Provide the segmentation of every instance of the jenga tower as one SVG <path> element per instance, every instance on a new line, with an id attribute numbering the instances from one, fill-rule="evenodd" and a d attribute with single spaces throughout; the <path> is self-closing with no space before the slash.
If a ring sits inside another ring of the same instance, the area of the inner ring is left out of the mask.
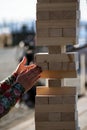
<path id="1" fill-rule="evenodd" d="M 35 115 L 35 124 L 36 130 L 79 130 L 78 123 L 77 99 L 77 94 L 76 87 L 70 87 L 64 86 L 63 79 L 66 78 L 76 78 L 76 70 L 74 54 L 68 54 L 66 53 L 64 47 L 65 49 L 66 45 L 70 45 L 77 44 L 78 34 L 77 36 L 77 31 L 79 16 L 79 4 L 78 0 L 37 0 L 37 15 L 36 28 L 36 32 L 37 46 L 44 46 L 48 47 L 49 52 L 47 53 L 36 54 L 35 57 L 35 63 L 42 67 L 43 71 L 41 76 L 43 77 L 41 78 L 46 78 L 47 80 L 46 86 L 41 87 L 41 86 L 37 87 L 36 94 Z"/>

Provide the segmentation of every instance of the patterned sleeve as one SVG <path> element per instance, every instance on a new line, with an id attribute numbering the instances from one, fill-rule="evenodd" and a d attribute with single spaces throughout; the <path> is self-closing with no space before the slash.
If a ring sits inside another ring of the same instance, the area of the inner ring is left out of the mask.
<path id="1" fill-rule="evenodd" d="M 21 84 L 17 83 L 16 83 L 2 95 L 0 95 L 0 118 L 7 114 L 10 110 L 22 96 L 24 94 L 25 90 Z"/>
<path id="2" fill-rule="evenodd" d="M 14 74 L 13 74 L 4 80 L 0 83 L 0 95 L 5 93 L 14 83 L 16 81 L 17 75 L 15 72 Z"/>

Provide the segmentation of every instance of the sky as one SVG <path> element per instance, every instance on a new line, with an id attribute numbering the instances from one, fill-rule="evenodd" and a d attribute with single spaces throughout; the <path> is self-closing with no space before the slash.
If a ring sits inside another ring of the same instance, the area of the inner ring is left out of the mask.
<path id="1" fill-rule="evenodd" d="M 80 0 L 80 7 L 81 15 L 81 19 L 82 21 L 86 21 L 87 23 L 87 0 Z"/>
<path id="2" fill-rule="evenodd" d="M 0 22 L 5 20 L 6 21 L 12 21 L 10 20 L 15 21 L 20 21 L 26 19 L 36 19 L 36 0 L 0 0 Z"/>
<path id="3" fill-rule="evenodd" d="M 36 19 L 36 4 L 37 0 L 0 0 L 0 22 L 7 21 L 22 21 L 26 19 Z M 86 0 L 80 0 L 81 2 L 81 8 L 80 6 L 81 10 L 81 20 L 87 21 L 87 4 Z"/>

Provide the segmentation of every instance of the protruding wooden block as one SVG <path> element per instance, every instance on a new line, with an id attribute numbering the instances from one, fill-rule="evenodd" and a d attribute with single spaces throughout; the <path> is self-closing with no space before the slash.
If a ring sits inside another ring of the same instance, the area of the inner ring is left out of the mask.
<path id="1" fill-rule="evenodd" d="M 70 71 L 66 70 L 65 72 L 64 70 L 60 71 L 62 70 L 56 71 L 52 70 L 54 71 L 50 70 L 46 70 L 41 73 L 41 78 L 52 78 L 56 79 L 54 78 L 58 79 L 69 78 L 76 78 L 77 76 L 76 70 Z"/>
<path id="2" fill-rule="evenodd" d="M 39 65 L 42 69 L 43 70 L 49 70 L 49 63 L 47 62 L 38 62 L 38 67 Z"/>
<path id="3" fill-rule="evenodd" d="M 37 86 L 36 93 L 38 95 L 76 95 L 77 89 L 76 87 L 52 87 L 48 88 L 50 87 L 46 87 L 42 86 L 44 87 L 39 86 L 38 88 Z"/>
<path id="4" fill-rule="evenodd" d="M 72 70 L 70 71 L 76 70 L 75 62 L 63 62 L 62 65 L 62 70 Z M 71 58 L 71 60 L 72 60 L 72 59 Z"/>
<path id="5" fill-rule="evenodd" d="M 71 62 L 73 63 L 69 63 L 69 68 L 67 69 L 71 70 L 75 70 L 76 68 L 75 62 Z"/>
<path id="6" fill-rule="evenodd" d="M 35 101 L 36 105 L 46 104 L 50 103 L 48 102 L 49 100 L 48 96 L 43 96 L 45 95 L 41 96 L 37 96 L 35 97 Z"/>
<path id="7" fill-rule="evenodd" d="M 62 62 L 49 62 L 49 70 L 62 70 Z M 66 68 L 66 70 L 67 70 L 67 69 Z"/>

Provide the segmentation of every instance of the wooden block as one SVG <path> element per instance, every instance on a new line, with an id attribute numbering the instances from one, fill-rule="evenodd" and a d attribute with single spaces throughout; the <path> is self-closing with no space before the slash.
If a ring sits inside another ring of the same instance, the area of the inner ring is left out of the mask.
<path id="1" fill-rule="evenodd" d="M 75 62 L 62 62 L 62 70 L 72 70 L 70 71 L 76 70 Z"/>
<path id="2" fill-rule="evenodd" d="M 49 35 L 49 30 L 45 29 L 37 29 L 37 35 L 36 33 L 37 37 L 48 37 Z"/>
<path id="3" fill-rule="evenodd" d="M 44 63 L 40 62 L 38 62 L 38 67 L 39 65 L 42 69 L 43 70 L 49 70 L 49 63 L 45 62 Z"/>
<path id="4" fill-rule="evenodd" d="M 73 112 L 62 112 L 61 115 L 61 121 L 75 121 L 75 113 Z"/>
<path id="5" fill-rule="evenodd" d="M 59 88 L 53 87 L 48 88 L 50 87 L 43 87 L 39 86 L 41 87 L 37 87 L 36 92 L 37 95 L 76 95 L 77 91 L 77 88 L 75 87 L 57 87 Z"/>
<path id="6" fill-rule="evenodd" d="M 49 70 L 62 70 L 62 62 L 49 62 Z"/>
<path id="7" fill-rule="evenodd" d="M 41 12 L 42 11 L 38 11 L 36 14 L 37 18 L 37 20 L 49 20 L 49 12 L 45 11 Z"/>
<path id="8" fill-rule="evenodd" d="M 69 68 L 67 69 L 71 70 L 75 70 L 76 68 L 75 62 L 71 63 L 69 63 Z"/>
<path id="9" fill-rule="evenodd" d="M 59 96 L 54 95 L 50 97 L 50 95 L 48 99 L 50 100 L 48 100 L 49 104 L 76 104 L 77 103 L 77 99 L 75 95 L 74 96 L 70 95 L 66 96 L 67 95 L 57 95 Z"/>
<path id="10" fill-rule="evenodd" d="M 46 79 L 46 86 L 52 87 L 50 86 L 58 87 L 59 85 L 59 87 L 63 85 L 63 80 L 59 79 Z"/>
<path id="11" fill-rule="evenodd" d="M 71 11 L 67 10 L 69 11 L 50 11 L 49 14 L 49 20 L 64 20 L 67 19 L 65 20 L 70 19 L 76 19 L 76 9 L 75 11 Z M 45 19 L 45 18 L 44 17 L 44 19 Z"/>
<path id="12" fill-rule="evenodd" d="M 48 126 L 39 126 L 37 124 L 35 130 L 63 130 L 65 129 L 61 129 L 57 127 L 53 126 L 54 127 L 50 126 L 52 127 Z"/>
<path id="13" fill-rule="evenodd" d="M 76 104 L 77 102 L 77 97 L 75 96 L 70 96 L 72 95 L 66 96 L 63 95 L 62 97 L 63 99 L 63 103 L 65 104 L 69 103 L 67 104 Z"/>
<path id="14" fill-rule="evenodd" d="M 39 53 L 35 55 L 35 60 L 36 64 L 39 62 L 45 63 L 54 62 L 68 62 L 71 61 L 69 62 L 74 61 L 74 55 L 72 54 L 73 55 L 69 54 L 51 54 L 43 53 Z"/>
<path id="15" fill-rule="evenodd" d="M 79 0 L 37 0 L 37 2 L 42 3 L 62 3 L 73 2 L 77 2 Z"/>
<path id="16" fill-rule="evenodd" d="M 48 100 L 49 98 L 49 104 L 57 104 L 55 105 L 59 104 L 63 104 L 63 97 L 60 95 L 55 96 L 57 95 L 52 95 L 50 96 L 49 96 Z"/>
<path id="17" fill-rule="evenodd" d="M 36 96 L 35 99 L 35 103 L 38 105 L 44 104 L 48 104 L 49 99 L 48 96 L 43 96 L 45 95 L 41 96 Z"/>
<path id="18" fill-rule="evenodd" d="M 51 122 L 54 121 L 52 122 L 59 121 L 61 120 L 61 113 L 59 112 L 52 112 L 50 113 L 49 114 L 49 121 Z"/>
<path id="19" fill-rule="evenodd" d="M 63 28 L 63 36 L 66 37 L 76 37 L 76 28 Z"/>
<path id="20" fill-rule="evenodd" d="M 66 122 L 36 122 L 36 126 L 40 126 L 39 127 L 43 126 L 47 126 L 48 128 L 51 127 L 54 129 L 52 130 L 56 130 L 53 128 L 57 127 L 59 129 L 60 127 L 60 130 L 62 129 L 67 130 L 71 128 L 73 130 L 75 130 L 76 126 L 75 127 L 75 122 L 73 121 L 66 121 L 68 122 L 64 121 Z M 42 130 L 42 129 L 41 128 L 41 130 Z M 45 130 L 45 129 L 44 128 L 44 130 Z M 47 130 L 47 129 L 46 128 L 46 130 Z"/>
<path id="21" fill-rule="evenodd" d="M 49 35 L 47 36 L 52 37 L 62 37 L 63 35 L 63 33 L 62 28 L 49 28 L 48 31 L 49 31 Z"/>
<path id="22" fill-rule="evenodd" d="M 62 70 L 68 70 L 68 68 L 69 62 L 63 62 L 62 65 Z"/>
<path id="23" fill-rule="evenodd" d="M 37 3 L 37 11 L 63 11 L 61 10 L 66 11 L 76 11 L 77 9 L 77 3 L 75 2 L 71 2 L 69 3 L 57 3 L 59 4 L 55 3 Z"/>
<path id="24" fill-rule="evenodd" d="M 77 107 L 73 104 L 59 104 L 61 105 L 57 104 L 56 103 L 56 107 L 54 104 L 50 104 L 48 105 L 35 105 L 35 111 L 38 112 L 50 112 L 48 113 L 55 112 L 75 112 L 76 108 Z"/>
<path id="25" fill-rule="evenodd" d="M 67 3 L 72 2 L 77 2 L 79 0 L 48 0 L 52 3 L 64 3 L 62 2 L 66 3 L 69 2 Z M 40 1 L 41 0 L 39 0 L 39 1 Z"/>
<path id="26" fill-rule="evenodd" d="M 49 11 L 51 12 L 45 11 L 37 11 L 37 20 L 65 20 L 72 19 L 76 19 L 76 11 Z"/>
<path id="27" fill-rule="evenodd" d="M 63 71 L 65 70 L 59 71 L 61 70 L 57 71 L 51 71 L 53 70 L 48 71 L 50 70 L 46 70 L 41 73 L 41 78 L 54 78 L 58 79 L 69 78 L 76 78 L 77 76 L 77 74 L 75 70 L 71 71 Z"/>
<path id="28" fill-rule="evenodd" d="M 40 122 L 49 121 L 49 112 L 43 113 L 45 112 L 35 112 L 35 120 L 36 122 Z"/>
<path id="29" fill-rule="evenodd" d="M 62 29 L 58 28 L 49 28 L 47 29 L 43 28 L 39 28 L 41 29 L 37 29 L 37 37 L 62 37 L 63 36 L 62 31 Z"/>
<path id="30" fill-rule="evenodd" d="M 49 3 L 51 1 L 49 0 L 37 0 L 37 2 L 42 3 Z"/>
<path id="31" fill-rule="evenodd" d="M 50 46 L 48 47 L 49 53 L 50 54 L 60 54 L 61 52 L 61 46 Z"/>
<path id="32" fill-rule="evenodd" d="M 42 29 L 55 28 L 75 28 L 76 26 L 76 19 L 69 19 L 65 20 L 57 20 L 43 21 L 38 21 L 40 20 L 36 21 L 36 28 L 37 30 Z M 79 20 L 78 23 L 79 25 Z"/>
<path id="33" fill-rule="evenodd" d="M 64 129 L 57 126 L 40 126 L 36 125 L 36 129 L 34 130 L 80 130 L 80 128 L 78 128 L 76 129 L 77 128 L 71 129 L 73 128 L 68 129 L 65 127 Z"/>
<path id="34" fill-rule="evenodd" d="M 76 37 L 55 37 L 57 38 L 53 37 L 36 37 L 37 41 L 37 46 L 57 46 L 70 45 L 74 45 L 76 42 Z"/>
<path id="35" fill-rule="evenodd" d="M 75 11 L 69 10 L 71 11 L 67 10 L 69 11 L 37 11 L 37 20 L 65 20 L 72 19 L 76 19 L 77 16 L 76 11 L 75 9 Z"/>

